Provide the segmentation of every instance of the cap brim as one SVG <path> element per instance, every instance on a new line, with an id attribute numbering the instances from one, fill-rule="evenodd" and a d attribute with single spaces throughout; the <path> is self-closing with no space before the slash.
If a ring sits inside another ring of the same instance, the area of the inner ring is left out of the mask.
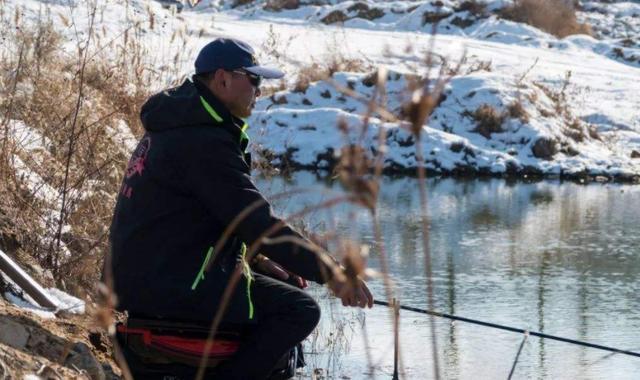
<path id="1" fill-rule="evenodd" d="M 250 67 L 244 67 L 243 69 L 256 75 L 258 75 L 266 79 L 278 79 L 283 77 L 285 73 L 280 70 L 274 68 L 270 68 L 262 66 L 252 66 Z"/>

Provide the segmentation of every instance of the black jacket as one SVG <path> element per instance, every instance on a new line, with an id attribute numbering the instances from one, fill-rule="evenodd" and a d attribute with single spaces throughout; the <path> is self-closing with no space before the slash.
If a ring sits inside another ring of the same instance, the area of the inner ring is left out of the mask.
<path id="1" fill-rule="evenodd" d="M 213 252 L 214 266 L 200 281 L 196 280 L 209 251 L 216 243 L 227 226 L 246 207 L 263 198 L 250 178 L 250 157 L 245 152 L 248 141 L 242 137 L 243 121 L 231 115 L 206 87 L 197 81 L 186 80 L 181 86 L 153 95 L 141 109 L 141 118 L 146 131 L 129 161 L 111 225 L 112 267 L 115 291 L 119 301 L 119 308 L 145 314 L 174 315 L 177 310 L 191 309 L 196 314 L 203 296 L 215 303 L 208 291 L 223 288 L 236 263 L 243 242 L 249 246 L 265 231 L 280 220 L 273 215 L 269 204 L 265 202 L 240 223 L 221 252 Z M 320 283 L 324 283 L 329 269 L 318 261 L 314 253 L 291 243 L 261 246 L 258 251 L 305 278 Z M 301 237 L 287 225 L 271 237 L 286 236 Z M 205 101 L 213 110 L 215 117 L 205 108 Z"/>

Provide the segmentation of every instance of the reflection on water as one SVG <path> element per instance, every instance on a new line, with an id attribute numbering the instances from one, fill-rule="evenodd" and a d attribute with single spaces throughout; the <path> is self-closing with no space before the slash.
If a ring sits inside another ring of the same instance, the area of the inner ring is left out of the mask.
<path id="1" fill-rule="evenodd" d="M 428 183 L 431 251 L 436 308 L 444 312 L 631 350 L 640 351 L 640 193 L 639 187 L 606 184 L 580 185 L 569 183 L 509 183 L 502 180 L 479 180 L 467 181 L 429 179 Z M 416 179 L 387 179 L 383 181 L 378 211 L 391 273 L 403 304 L 426 308 L 426 285 L 421 237 L 421 220 Z M 437 320 L 436 329 L 444 379 L 506 378 L 521 340 L 519 335 L 466 324 Z M 531 337 L 527 341 L 517 366 L 515 378 L 608 379 L 640 378 L 640 359 Z M 339 184 L 320 181 L 311 173 L 298 173 L 286 180 L 280 177 L 258 180 L 258 186 L 270 195 L 293 189 L 313 187 L 313 191 L 273 201 L 277 211 L 285 215 L 342 193 Z M 370 266 L 379 268 L 378 251 L 373 243 L 371 217 L 367 211 L 348 204 L 329 210 L 321 210 L 304 218 L 310 229 L 333 229 L 371 246 Z M 426 317 L 403 312 L 401 330 L 403 364 L 408 378 L 427 378 L 432 377 L 430 328 Z M 380 378 L 390 371 L 392 332 L 388 312 L 380 308 L 365 312 L 367 333 Z M 356 329 L 350 352 L 344 358 L 343 369 L 356 379 L 368 371 L 360 331 Z M 379 298 L 384 294 L 381 282 L 374 279 L 371 284 Z"/>

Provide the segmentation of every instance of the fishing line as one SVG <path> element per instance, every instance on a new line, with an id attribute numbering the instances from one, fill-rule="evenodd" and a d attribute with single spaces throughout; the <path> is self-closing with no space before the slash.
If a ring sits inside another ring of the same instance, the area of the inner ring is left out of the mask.
<path id="1" fill-rule="evenodd" d="M 541 338 L 559 341 L 572 344 L 631 356 L 640 357 L 640 353 L 592 343 L 533 331 L 513 327 L 494 323 L 477 320 L 434 311 L 426 310 L 407 306 L 399 305 L 400 309 L 433 316 L 464 322 L 522 334 L 527 334 Z M 394 307 L 387 302 L 375 300 L 374 304 L 390 307 Z"/>

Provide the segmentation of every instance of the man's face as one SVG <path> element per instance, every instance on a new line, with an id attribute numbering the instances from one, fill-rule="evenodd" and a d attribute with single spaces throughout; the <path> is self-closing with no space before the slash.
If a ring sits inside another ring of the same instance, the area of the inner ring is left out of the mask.
<path id="1" fill-rule="evenodd" d="M 245 118 L 250 116 L 255 105 L 256 100 L 260 95 L 260 91 L 259 87 L 251 83 L 255 82 L 255 78 L 251 78 L 251 74 L 243 71 L 242 69 L 227 72 L 228 83 L 227 92 L 228 96 L 226 105 L 230 112 L 234 115 L 241 118 Z"/>

